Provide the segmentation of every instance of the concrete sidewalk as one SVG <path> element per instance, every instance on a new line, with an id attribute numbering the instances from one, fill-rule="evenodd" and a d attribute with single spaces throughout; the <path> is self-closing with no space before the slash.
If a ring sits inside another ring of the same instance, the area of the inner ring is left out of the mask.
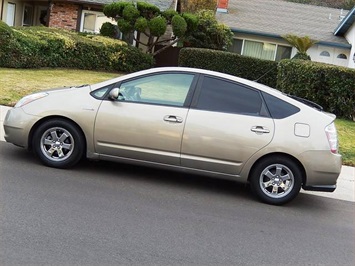
<path id="1" fill-rule="evenodd" d="M 315 192 L 305 191 L 301 190 L 302 193 L 305 193 L 320 196 L 348 201 L 355 202 L 355 167 L 343 166 L 341 173 L 338 179 L 337 185 L 337 189 L 333 193 L 321 192 Z M 0 106 L 0 141 L 4 141 L 4 135 L 3 122 L 5 118 L 7 110 L 11 108 L 4 106 Z"/>

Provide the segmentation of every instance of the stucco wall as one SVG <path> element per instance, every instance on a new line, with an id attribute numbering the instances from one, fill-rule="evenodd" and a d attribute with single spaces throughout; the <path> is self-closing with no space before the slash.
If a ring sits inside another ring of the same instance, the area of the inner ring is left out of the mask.
<path id="1" fill-rule="evenodd" d="M 345 36 L 347 40 L 352 46 L 352 47 L 350 54 L 350 58 L 348 67 L 355 68 L 355 61 L 354 63 L 355 57 L 355 22 L 350 29 L 348 31 Z"/>
<path id="2" fill-rule="evenodd" d="M 310 56 L 312 60 L 313 61 L 320 62 L 337 65 L 339 66 L 343 66 L 347 67 L 348 65 L 350 54 L 350 50 L 348 49 L 344 49 L 335 47 L 320 45 L 315 44 L 315 45 L 310 48 L 307 52 Z M 344 54 L 347 58 L 347 59 L 338 58 L 340 54 Z M 325 56 L 320 54 L 325 51 L 324 55 L 325 54 L 329 53 L 329 56 Z"/>

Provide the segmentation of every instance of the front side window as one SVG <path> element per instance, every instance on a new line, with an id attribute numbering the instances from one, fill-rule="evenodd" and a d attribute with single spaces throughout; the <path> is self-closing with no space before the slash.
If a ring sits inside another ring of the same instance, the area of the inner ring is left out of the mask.
<path id="1" fill-rule="evenodd" d="M 183 106 L 188 95 L 190 87 L 194 78 L 194 74 L 174 73 L 168 73 L 164 74 L 160 74 L 152 75 L 132 80 L 127 82 L 123 82 L 120 87 L 120 96 L 119 100 L 124 101 L 166 105 L 177 106 Z"/>
<path id="2" fill-rule="evenodd" d="M 237 83 L 227 81 L 210 77 L 205 77 L 203 81 L 198 101 L 196 108 L 202 110 L 221 112 L 242 114 L 253 115 L 260 115 L 262 110 L 262 100 L 260 94 L 257 90 L 250 89 L 243 86 Z"/>

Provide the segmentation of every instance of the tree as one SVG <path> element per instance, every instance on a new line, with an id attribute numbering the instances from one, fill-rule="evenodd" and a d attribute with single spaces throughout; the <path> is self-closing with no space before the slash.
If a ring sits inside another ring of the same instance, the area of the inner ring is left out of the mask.
<path id="1" fill-rule="evenodd" d="M 152 4 L 144 2 L 137 2 L 136 5 L 131 2 L 115 2 L 105 6 L 103 11 L 106 16 L 116 20 L 119 30 L 124 34 L 133 34 L 135 30 L 140 35 L 147 36 L 146 41 L 133 37 L 135 41 L 147 47 L 146 52 L 151 54 L 154 56 L 167 48 L 189 36 L 192 32 L 196 30 L 198 20 L 195 15 L 187 13 L 180 15 L 175 10 L 168 10 L 163 12 L 156 6 Z M 164 38 L 163 37 L 167 30 L 170 25 L 173 33 L 172 37 Z M 163 48 L 153 52 L 154 47 L 158 44 L 166 44 Z"/>
<path id="2" fill-rule="evenodd" d="M 288 34 L 289 35 L 282 36 L 288 43 L 297 49 L 297 52 L 293 59 L 298 59 L 311 60 L 310 56 L 307 54 L 307 50 L 314 45 L 317 41 L 312 39 L 308 36 L 299 37 L 299 36 Z"/>
<path id="3" fill-rule="evenodd" d="M 192 33 L 187 39 L 187 41 L 191 47 L 205 48 L 219 50 L 226 50 L 232 44 L 233 38 L 233 34 L 229 27 L 228 27 L 223 24 L 221 24 L 216 20 L 214 12 L 210 10 L 201 10 L 197 12 L 198 23 L 197 30 Z"/>

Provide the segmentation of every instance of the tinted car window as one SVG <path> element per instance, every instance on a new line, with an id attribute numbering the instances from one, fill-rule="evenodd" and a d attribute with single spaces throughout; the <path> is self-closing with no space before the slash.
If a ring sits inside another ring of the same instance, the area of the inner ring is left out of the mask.
<path id="1" fill-rule="evenodd" d="M 262 100 L 259 92 L 245 87 L 237 83 L 230 82 L 223 80 L 209 77 L 205 77 L 203 81 L 197 105 L 197 109 L 212 111 L 232 113 L 255 115 L 259 115 L 261 110 L 262 104 Z"/>
<path id="2" fill-rule="evenodd" d="M 270 113 L 273 118 L 277 119 L 281 119 L 292 115 L 300 111 L 301 110 L 297 107 L 278 98 L 264 92 L 262 94 L 263 96 Z"/>
<path id="3" fill-rule="evenodd" d="M 141 102 L 146 103 L 179 106 L 183 106 L 194 78 L 194 74 L 174 73 L 162 74 L 152 75 L 128 81 L 129 82 L 123 82 L 120 87 L 121 101 Z"/>

